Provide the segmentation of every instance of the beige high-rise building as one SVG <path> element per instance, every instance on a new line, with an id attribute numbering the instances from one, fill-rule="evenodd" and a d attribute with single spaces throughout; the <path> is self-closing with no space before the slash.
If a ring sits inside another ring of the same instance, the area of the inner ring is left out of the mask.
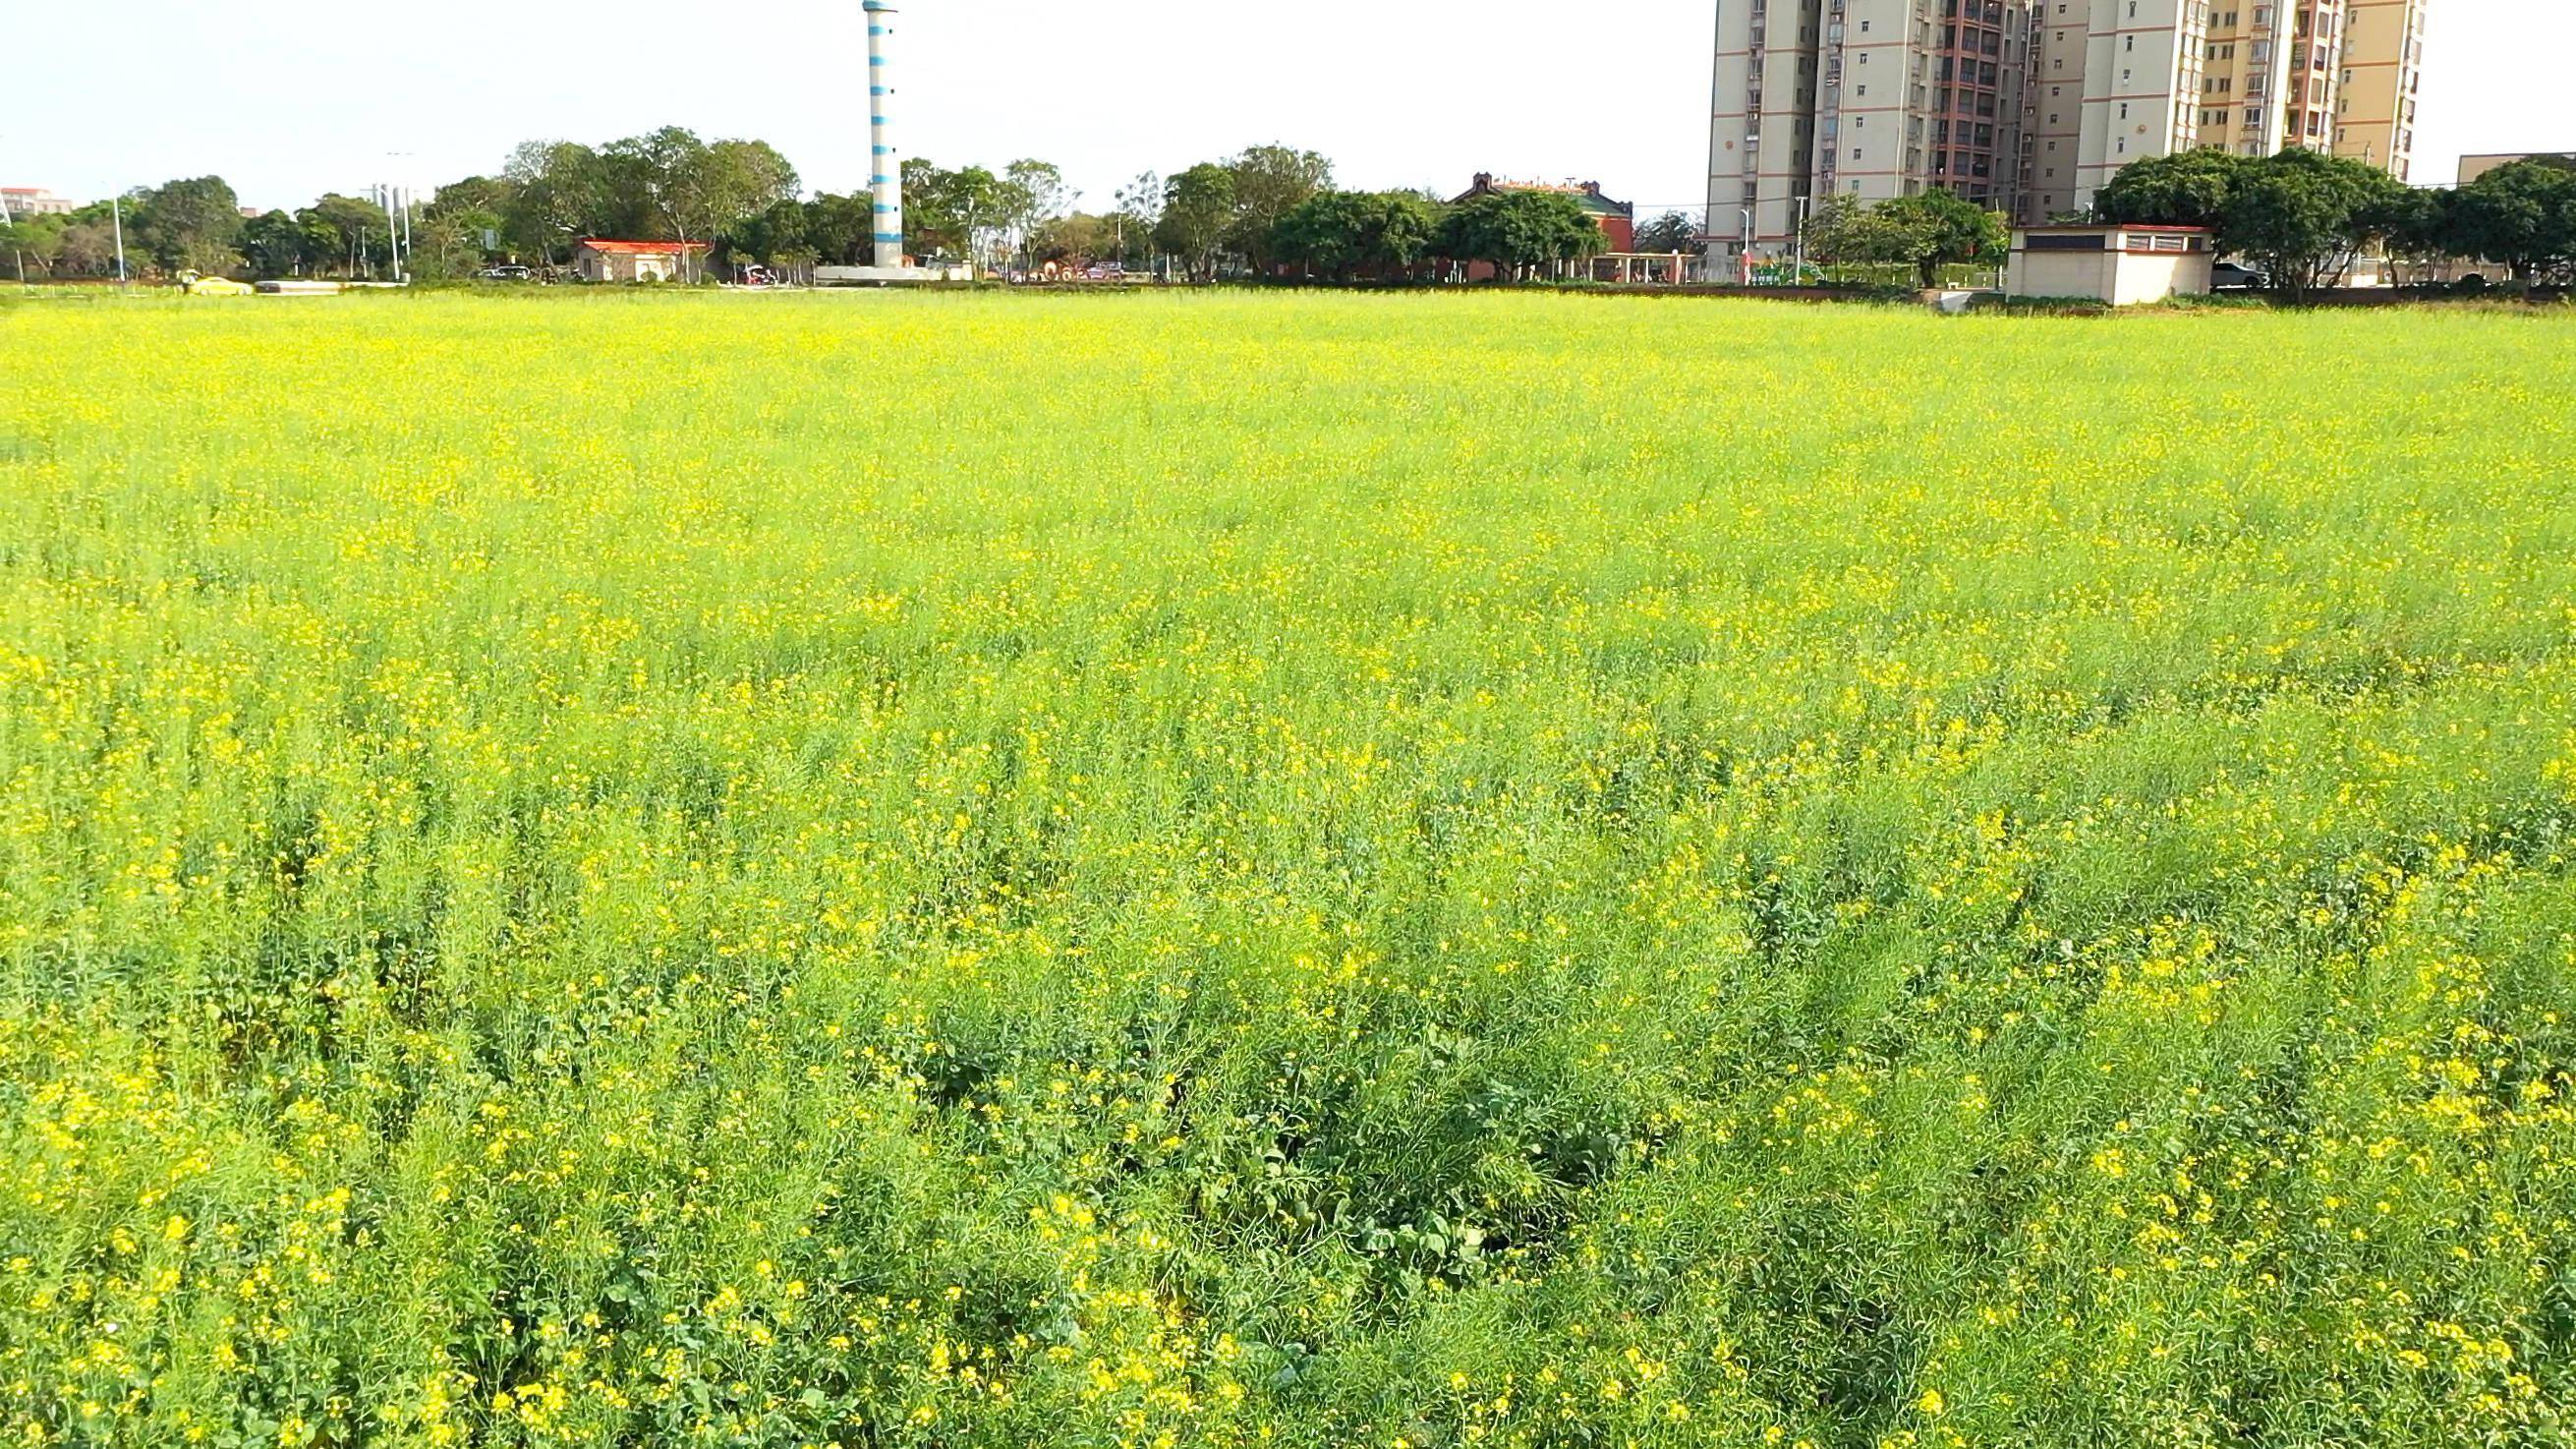
<path id="1" fill-rule="evenodd" d="M 2413 142 L 2427 0 L 2348 0 L 2340 96 L 2334 116 L 2334 154 L 2357 158 L 2390 171 L 2399 181 L 2412 181 Z"/>
<path id="2" fill-rule="evenodd" d="M 2135 160 L 2204 146 L 2257 157 L 2301 146 L 2365 160 L 2408 179 L 2425 0 L 2041 0 L 2026 138 L 2022 221 L 2082 211 L 2117 170 Z"/>
<path id="3" fill-rule="evenodd" d="M 2171 154 L 2200 144 L 2203 84 L 2212 7 L 2207 0 L 2041 0 L 2036 22 L 2017 221 L 2032 224 L 2089 209 L 2094 195 L 2119 169 L 2137 160 Z"/>
<path id="4" fill-rule="evenodd" d="M 1756 256 L 1778 256 L 1793 247 L 1800 215 L 1831 196 L 1880 201 L 1942 187 L 2000 211 L 2014 209 L 2032 0 L 1719 0 L 1708 223 L 1714 261 L 1730 266 L 1743 252 L 1747 230 Z"/>
<path id="5" fill-rule="evenodd" d="M 1748 233 L 1757 252 L 1774 251 L 1794 237 L 1797 217 L 1813 163 L 1824 0 L 1718 0 L 1707 229 L 1714 239 L 1710 257 L 1732 263 L 1743 254 Z"/>
<path id="6" fill-rule="evenodd" d="M 2207 37 L 2198 144 L 2246 155 L 2270 155 L 2287 148 L 2330 149 L 2333 143 L 2333 114 L 2339 98 L 2347 27 L 2346 0 L 2291 0 L 2273 5 L 2229 2 L 2224 8 L 2214 3 Z"/>
<path id="7" fill-rule="evenodd" d="M 2254 156 L 2302 146 L 2366 160 L 2408 178 L 2426 0 L 1718 0 L 1717 78 L 1709 198 L 1713 261 L 1726 265 L 1739 255 L 1747 218 L 1756 255 L 1778 255 L 1794 238 L 1800 207 L 1833 195 L 1878 200 L 1946 186 L 2031 224 L 2089 211 L 2099 190 L 2126 164 L 2206 146 Z"/>

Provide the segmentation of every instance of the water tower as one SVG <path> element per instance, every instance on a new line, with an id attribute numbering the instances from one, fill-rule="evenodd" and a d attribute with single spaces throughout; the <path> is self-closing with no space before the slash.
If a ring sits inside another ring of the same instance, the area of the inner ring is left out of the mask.
<path id="1" fill-rule="evenodd" d="M 814 280 L 821 284 L 928 282 L 947 279 L 939 272 L 905 265 L 901 157 L 894 139 L 891 112 L 894 96 L 890 64 L 896 6 L 889 0 L 862 0 L 867 29 L 870 160 L 870 186 L 873 204 L 872 265 L 814 267 Z"/>

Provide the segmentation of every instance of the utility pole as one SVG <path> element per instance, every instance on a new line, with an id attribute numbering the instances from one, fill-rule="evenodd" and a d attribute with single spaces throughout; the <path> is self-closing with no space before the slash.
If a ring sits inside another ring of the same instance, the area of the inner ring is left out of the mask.
<path id="1" fill-rule="evenodd" d="M 388 224 L 388 252 L 394 280 L 402 280 L 401 228 L 397 207 L 397 189 L 392 183 L 378 183 L 374 190 L 377 203 L 386 216 Z"/>
<path id="2" fill-rule="evenodd" d="M 121 223 L 121 198 L 111 197 L 112 221 L 115 243 L 117 274 L 121 290 L 129 286 Z"/>

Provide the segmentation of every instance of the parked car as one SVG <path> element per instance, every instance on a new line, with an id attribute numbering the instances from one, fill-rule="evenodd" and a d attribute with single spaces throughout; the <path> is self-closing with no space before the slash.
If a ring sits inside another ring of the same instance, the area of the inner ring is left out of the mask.
<path id="1" fill-rule="evenodd" d="M 2212 285 L 2217 290 L 2256 290 L 2264 287 L 2268 281 L 2263 273 L 2234 262 L 2222 262 L 2215 263 L 2212 272 Z"/>
<path id="2" fill-rule="evenodd" d="M 527 266 L 515 264 L 489 266 L 476 273 L 478 279 L 496 281 L 528 281 L 533 279 L 533 273 Z"/>

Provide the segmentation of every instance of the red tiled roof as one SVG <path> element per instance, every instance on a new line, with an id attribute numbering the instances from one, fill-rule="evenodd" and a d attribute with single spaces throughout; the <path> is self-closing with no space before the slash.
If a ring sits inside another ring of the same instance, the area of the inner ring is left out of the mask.
<path id="1" fill-rule="evenodd" d="M 639 241 L 584 238 L 579 244 L 605 254 L 652 255 L 671 255 L 684 250 L 693 252 L 707 250 L 710 244 L 705 242 Z"/>

